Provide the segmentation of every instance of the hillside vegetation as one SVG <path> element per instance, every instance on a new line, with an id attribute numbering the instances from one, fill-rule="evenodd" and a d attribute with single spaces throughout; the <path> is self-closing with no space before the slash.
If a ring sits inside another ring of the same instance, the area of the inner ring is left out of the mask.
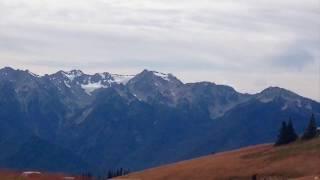
<path id="1" fill-rule="evenodd" d="M 123 178 L 128 179 L 137 179 L 146 180 L 150 179 L 155 180 L 161 180 L 180 179 L 187 180 L 202 179 L 206 180 L 213 179 L 252 179 L 256 175 L 257 179 L 261 179 L 266 177 L 276 179 L 290 179 L 288 178 L 314 179 L 318 176 L 320 179 L 320 138 L 308 141 L 299 141 L 289 145 L 276 147 L 269 144 L 245 148 L 239 150 L 211 155 L 200 158 L 155 168 L 140 172 L 134 173 Z"/>

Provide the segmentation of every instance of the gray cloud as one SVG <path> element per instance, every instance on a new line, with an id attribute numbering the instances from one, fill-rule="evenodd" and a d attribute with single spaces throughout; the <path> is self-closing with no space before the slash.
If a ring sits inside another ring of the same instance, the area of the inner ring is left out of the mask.
<path id="1" fill-rule="evenodd" d="M 300 49 L 290 49 L 282 54 L 281 54 L 273 59 L 273 64 L 281 67 L 284 68 L 301 71 L 307 66 L 311 64 L 315 63 L 315 58 L 308 52 L 302 48 Z"/>
<path id="2" fill-rule="evenodd" d="M 227 1 L 209 0 L 188 0 L 184 1 L 172 0 L 79 0 L 75 1 L 53 0 L 1 0 L 0 5 L 0 66 L 13 66 L 27 68 L 40 73 L 55 71 L 62 68 L 79 68 L 89 71 L 103 70 L 122 73 L 136 73 L 146 68 L 177 74 L 186 81 L 208 80 L 235 85 L 238 89 L 246 91 L 262 89 L 262 84 L 277 85 L 293 89 L 304 95 L 319 99 L 317 90 L 304 90 L 299 88 L 301 84 L 292 82 L 293 77 L 315 81 L 319 70 L 316 65 L 320 59 L 319 46 L 320 16 L 318 0 L 285 0 L 281 1 L 271 0 L 256 1 L 252 0 Z"/>

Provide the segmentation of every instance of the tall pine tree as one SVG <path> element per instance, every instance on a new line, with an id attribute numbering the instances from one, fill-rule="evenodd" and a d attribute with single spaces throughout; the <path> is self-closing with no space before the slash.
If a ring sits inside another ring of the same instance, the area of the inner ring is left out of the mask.
<path id="1" fill-rule="evenodd" d="M 290 118 L 288 123 L 287 124 L 284 120 L 282 123 L 279 133 L 278 138 L 275 144 L 275 146 L 284 145 L 284 144 L 288 144 L 295 141 L 298 137 L 293 126 L 291 119 Z"/>
<path id="2" fill-rule="evenodd" d="M 287 131 L 287 123 L 284 121 L 283 121 L 280 129 L 279 132 L 278 138 L 275 144 L 276 146 L 286 144 L 288 140 L 287 139 L 286 133 Z"/>
<path id="3" fill-rule="evenodd" d="M 316 120 L 314 115 L 313 113 L 311 117 L 308 125 L 304 132 L 303 136 L 302 137 L 303 140 L 308 140 L 313 138 L 316 137 L 317 133 L 317 127 Z"/>
<path id="4" fill-rule="evenodd" d="M 287 131 L 286 129 L 287 133 L 286 131 L 287 135 L 286 133 L 288 143 L 292 142 L 297 140 L 298 136 L 297 133 L 296 133 L 291 120 L 290 118 L 289 121 L 287 125 Z"/>

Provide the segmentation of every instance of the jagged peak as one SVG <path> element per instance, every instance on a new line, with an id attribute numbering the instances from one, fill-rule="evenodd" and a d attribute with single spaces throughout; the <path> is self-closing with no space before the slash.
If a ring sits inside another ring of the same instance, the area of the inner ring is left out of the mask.
<path id="1" fill-rule="evenodd" d="M 151 77 L 156 77 L 169 82 L 172 81 L 179 81 L 181 84 L 182 82 L 170 73 L 165 73 L 157 71 L 145 69 L 140 73 L 135 76 L 138 77 L 142 77 L 146 76 Z"/>
<path id="2" fill-rule="evenodd" d="M 77 77 L 84 75 L 86 73 L 84 73 L 80 70 L 75 70 L 65 71 L 61 70 L 51 75 L 58 75 L 62 76 L 61 75 L 65 77 L 71 81 L 72 81 Z"/>
<path id="3" fill-rule="evenodd" d="M 72 75 L 80 76 L 84 74 L 83 71 L 76 69 L 72 69 L 74 70 L 66 71 L 62 71 L 62 73 Z"/>
<path id="4" fill-rule="evenodd" d="M 103 79 L 107 78 L 111 76 L 111 74 L 107 72 L 101 72 L 103 73 L 99 73 L 93 74 L 95 75 L 93 76 L 98 75 Z"/>

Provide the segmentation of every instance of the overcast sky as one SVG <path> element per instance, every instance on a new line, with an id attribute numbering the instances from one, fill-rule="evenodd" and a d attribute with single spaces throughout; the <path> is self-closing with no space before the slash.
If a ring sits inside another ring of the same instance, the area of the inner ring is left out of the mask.
<path id="1" fill-rule="evenodd" d="M 134 74 L 146 69 L 172 73 L 185 82 L 191 82 L 204 80 L 233 86 L 237 91 L 255 93 L 269 86 L 278 86 L 286 88 L 305 96 L 320 100 L 320 62 L 320 0 L 184 0 L 0 0 L 0 67 L 9 66 L 22 69 L 27 69 L 40 74 L 49 73 L 59 70 L 81 69 L 87 73 L 107 71 L 113 73 Z"/>

